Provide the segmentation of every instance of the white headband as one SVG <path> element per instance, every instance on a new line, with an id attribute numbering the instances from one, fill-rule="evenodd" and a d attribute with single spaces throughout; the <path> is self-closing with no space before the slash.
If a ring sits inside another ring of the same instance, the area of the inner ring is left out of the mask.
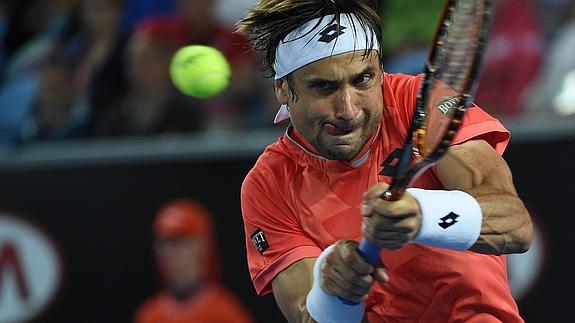
<path id="1" fill-rule="evenodd" d="M 277 80 L 306 65 L 319 60 L 332 56 L 353 51 L 370 49 L 368 48 L 373 44 L 373 49 L 379 52 L 379 43 L 375 38 L 375 32 L 367 27 L 368 33 L 362 26 L 358 18 L 353 14 L 340 14 L 339 33 L 338 32 L 338 26 L 334 19 L 335 15 L 330 15 L 315 19 L 307 22 L 303 25 L 289 33 L 278 45 L 276 52 L 276 58 L 274 63 L 275 79 Z M 283 104 L 275 116 L 274 123 L 278 123 L 290 117 L 288 105 Z"/>
<path id="2" fill-rule="evenodd" d="M 366 50 L 373 44 L 373 49 L 379 52 L 379 44 L 375 37 L 375 32 L 366 26 L 367 31 L 363 28 L 358 18 L 353 14 L 345 14 L 340 14 L 339 30 L 336 22 L 334 19 L 335 15 L 329 15 L 309 21 L 291 32 L 278 44 L 276 51 L 276 58 L 274 63 L 275 79 L 279 79 L 304 66 L 327 57 L 357 50 Z"/>

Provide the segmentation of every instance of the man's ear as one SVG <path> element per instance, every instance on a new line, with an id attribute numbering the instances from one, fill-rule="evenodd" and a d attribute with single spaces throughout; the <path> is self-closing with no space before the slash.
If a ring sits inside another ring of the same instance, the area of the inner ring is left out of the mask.
<path id="1" fill-rule="evenodd" d="M 289 98 L 289 88 L 288 83 L 285 78 L 281 78 L 283 79 L 275 80 L 274 83 L 274 91 L 276 95 L 276 98 L 279 104 L 288 104 Z"/>

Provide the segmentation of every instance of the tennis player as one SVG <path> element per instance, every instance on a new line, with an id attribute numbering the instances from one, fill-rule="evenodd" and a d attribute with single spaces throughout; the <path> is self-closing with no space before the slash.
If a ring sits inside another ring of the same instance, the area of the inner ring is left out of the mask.
<path id="1" fill-rule="evenodd" d="M 239 24 L 239 31 L 249 35 L 275 80 L 274 90 L 281 107 L 274 122 L 290 119 L 284 136 L 266 148 L 243 182 L 241 199 L 250 274 L 258 295 L 273 294 L 282 313 L 291 322 L 325 321 L 344 322 L 472 322 L 523 322 L 508 287 L 505 254 L 526 252 L 532 242 L 532 224 L 529 215 L 514 187 L 510 170 L 501 156 L 511 136 L 498 121 L 476 106 L 468 109 L 461 129 L 445 157 L 422 175 L 400 201 L 388 202 L 376 197 L 386 190 L 408 134 L 421 78 L 383 72 L 381 56 L 381 23 L 375 6 L 368 1 L 332 0 L 262 0 Z M 380 255 L 383 266 L 370 266 L 356 251 L 362 235 L 385 248 Z M 359 304 L 341 306 L 336 296 Z"/>

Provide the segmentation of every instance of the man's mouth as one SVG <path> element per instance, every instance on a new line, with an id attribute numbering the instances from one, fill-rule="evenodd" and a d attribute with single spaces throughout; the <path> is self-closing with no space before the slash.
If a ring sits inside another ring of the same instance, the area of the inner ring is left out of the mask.
<path id="1" fill-rule="evenodd" d="M 325 123 L 324 126 L 323 126 L 327 133 L 333 136 L 341 136 L 346 135 L 350 133 L 356 129 L 356 127 L 347 127 L 337 126 L 331 123 Z"/>

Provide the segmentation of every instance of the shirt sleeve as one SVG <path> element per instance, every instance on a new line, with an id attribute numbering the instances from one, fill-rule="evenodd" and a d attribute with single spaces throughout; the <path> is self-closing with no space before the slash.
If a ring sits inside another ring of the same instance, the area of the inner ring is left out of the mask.
<path id="1" fill-rule="evenodd" d="M 459 144 L 472 139 L 483 139 L 489 143 L 500 155 L 502 155 L 510 140 L 511 134 L 498 120 L 490 115 L 479 107 L 474 105 L 466 110 L 462 124 L 451 145 Z"/>
<path id="2" fill-rule="evenodd" d="M 270 172 L 252 170 L 242 185 L 241 202 L 246 238 L 247 258 L 250 275 L 255 288 L 259 295 L 264 295 L 271 292 L 271 283 L 276 275 L 297 261 L 306 258 L 313 258 L 318 257 L 322 250 L 309 236 L 304 233 L 294 213 L 286 202 L 287 190 L 287 185 L 283 185 L 279 182 L 283 176 L 277 176 Z"/>

